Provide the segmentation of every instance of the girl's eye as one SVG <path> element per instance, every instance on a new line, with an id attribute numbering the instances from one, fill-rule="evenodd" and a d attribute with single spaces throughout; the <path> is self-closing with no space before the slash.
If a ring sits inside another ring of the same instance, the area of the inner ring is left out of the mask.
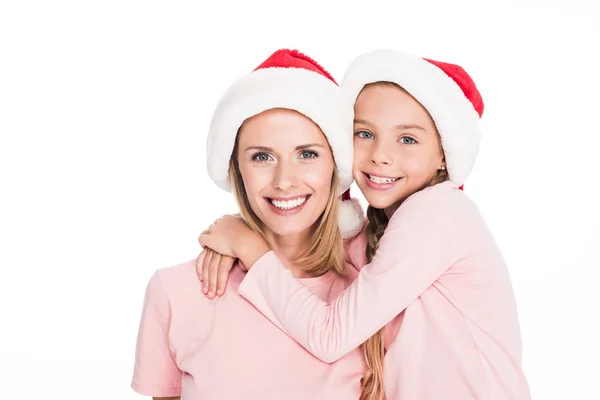
<path id="1" fill-rule="evenodd" d="M 318 157 L 318 154 L 314 151 L 310 150 L 306 150 L 301 152 L 300 157 L 303 159 L 313 159 Z"/>
<path id="2" fill-rule="evenodd" d="M 404 144 L 412 144 L 416 143 L 416 140 L 411 137 L 403 136 L 405 137 L 400 138 L 400 142 Z"/>
<path id="3" fill-rule="evenodd" d="M 373 138 L 373 134 L 367 131 L 359 131 L 355 133 L 356 136 L 362 139 L 369 139 Z"/>
<path id="4" fill-rule="evenodd" d="M 262 153 L 257 153 L 252 156 L 252 160 L 258 162 L 265 162 L 269 161 L 270 157 L 267 153 L 261 152 Z"/>

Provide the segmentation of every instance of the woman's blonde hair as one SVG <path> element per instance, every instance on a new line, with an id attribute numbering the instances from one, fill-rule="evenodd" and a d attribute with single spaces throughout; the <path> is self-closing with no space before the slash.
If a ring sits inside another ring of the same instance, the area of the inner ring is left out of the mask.
<path id="1" fill-rule="evenodd" d="M 385 326 L 367 340 L 362 346 L 364 356 L 367 362 L 367 370 L 362 380 L 362 385 L 363 389 L 360 400 L 383 400 L 384 396 L 384 367 L 385 345 L 384 338 Z M 378 248 L 380 240 L 384 233 L 389 221 L 383 209 L 378 209 L 368 205 L 367 214 L 368 224 L 366 230 L 366 236 L 367 242 L 366 253 L 367 263 L 371 263 Z M 437 170 L 429 185 L 432 186 L 445 181 L 449 179 L 447 168 L 443 170 Z M 369 86 L 394 87 L 406 92 L 403 88 L 392 82 L 382 81 L 365 85 L 365 88 Z"/>
<path id="2" fill-rule="evenodd" d="M 338 196 L 339 184 L 337 169 L 334 168 L 330 189 L 330 194 L 325 209 L 316 222 L 315 232 L 311 235 L 308 247 L 293 261 L 302 271 L 310 276 L 320 276 L 326 273 L 332 268 L 341 275 L 346 276 L 343 243 L 338 224 L 339 214 L 339 200 Z M 241 128 L 238 132 L 229 163 L 229 179 L 240 210 L 240 214 L 250 228 L 267 240 L 262 223 L 252 209 L 247 196 L 238 161 L 238 141 Z"/>

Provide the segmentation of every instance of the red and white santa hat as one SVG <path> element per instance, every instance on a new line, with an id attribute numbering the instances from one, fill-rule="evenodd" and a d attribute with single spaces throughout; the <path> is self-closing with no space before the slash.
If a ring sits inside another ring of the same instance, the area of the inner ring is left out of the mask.
<path id="1" fill-rule="evenodd" d="M 385 81 L 396 83 L 408 92 L 428 110 L 439 132 L 446 160 L 446 165 L 450 179 L 461 187 L 471 171 L 478 152 L 480 140 L 479 121 L 484 109 L 482 98 L 473 80 L 464 69 L 457 65 L 422 58 L 392 50 L 378 50 L 361 55 L 355 59 L 348 68 L 341 84 L 343 91 L 353 105 L 364 86 L 370 83 Z"/>
<path id="2" fill-rule="evenodd" d="M 281 108 L 294 110 L 304 115 L 317 124 L 325 135 L 331 147 L 339 178 L 340 193 L 346 192 L 343 200 L 349 197 L 348 190 L 352 182 L 353 142 L 352 132 L 353 110 L 349 105 L 332 76 L 315 61 L 297 50 L 281 49 L 272 54 L 252 72 L 235 82 L 225 93 L 220 100 L 213 115 L 207 141 L 207 164 L 209 176 L 219 187 L 231 192 L 228 172 L 229 162 L 239 128 L 245 120 L 270 109 Z M 351 237 L 360 231 L 364 218 L 357 200 L 342 201 L 342 208 L 340 219 L 340 230 L 343 237 Z"/>

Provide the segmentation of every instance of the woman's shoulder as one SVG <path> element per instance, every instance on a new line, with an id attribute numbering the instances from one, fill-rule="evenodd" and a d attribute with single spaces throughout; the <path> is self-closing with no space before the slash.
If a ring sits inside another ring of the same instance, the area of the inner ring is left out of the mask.
<path id="1" fill-rule="evenodd" d="M 196 272 L 196 258 L 176 265 L 160 268 L 156 270 L 153 278 L 159 281 L 162 289 L 171 302 L 175 302 L 187 304 L 192 302 L 195 304 L 204 303 L 213 304 L 221 298 L 209 299 L 202 292 L 202 284 Z M 244 275 L 240 268 L 235 267 L 231 270 L 225 292 L 231 297 L 232 292 L 237 293 L 237 288 L 243 279 Z"/>
<path id="2" fill-rule="evenodd" d="M 157 269 L 154 274 L 155 279 L 159 280 L 163 286 L 171 287 L 172 286 L 179 286 L 183 282 L 188 282 L 191 278 L 195 278 L 199 282 L 197 278 L 195 264 L 196 259 L 190 260 L 177 264 Z"/>
<path id="3" fill-rule="evenodd" d="M 147 295 L 162 298 L 169 303 L 177 300 L 183 293 L 198 292 L 201 294 L 201 283 L 196 273 L 195 264 L 195 260 L 190 260 L 182 263 L 156 269 L 153 274 L 148 284 Z"/>

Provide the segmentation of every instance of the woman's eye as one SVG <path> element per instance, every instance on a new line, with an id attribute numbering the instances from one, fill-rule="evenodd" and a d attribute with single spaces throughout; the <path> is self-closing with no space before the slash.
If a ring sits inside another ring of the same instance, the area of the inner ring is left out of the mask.
<path id="1" fill-rule="evenodd" d="M 252 160 L 255 161 L 260 162 L 264 162 L 269 161 L 270 156 L 266 153 L 257 153 L 252 156 Z"/>
<path id="2" fill-rule="evenodd" d="M 412 144 L 416 143 L 416 140 L 411 137 L 407 137 L 405 136 L 401 138 L 400 137 L 400 142 L 404 144 Z"/>
<path id="3" fill-rule="evenodd" d="M 362 139 L 369 139 L 373 138 L 373 134 L 367 131 L 359 131 L 355 133 L 356 136 Z"/>
<path id="4" fill-rule="evenodd" d="M 318 157 L 318 154 L 314 151 L 306 150 L 301 152 L 300 157 L 303 159 L 312 159 Z"/>

